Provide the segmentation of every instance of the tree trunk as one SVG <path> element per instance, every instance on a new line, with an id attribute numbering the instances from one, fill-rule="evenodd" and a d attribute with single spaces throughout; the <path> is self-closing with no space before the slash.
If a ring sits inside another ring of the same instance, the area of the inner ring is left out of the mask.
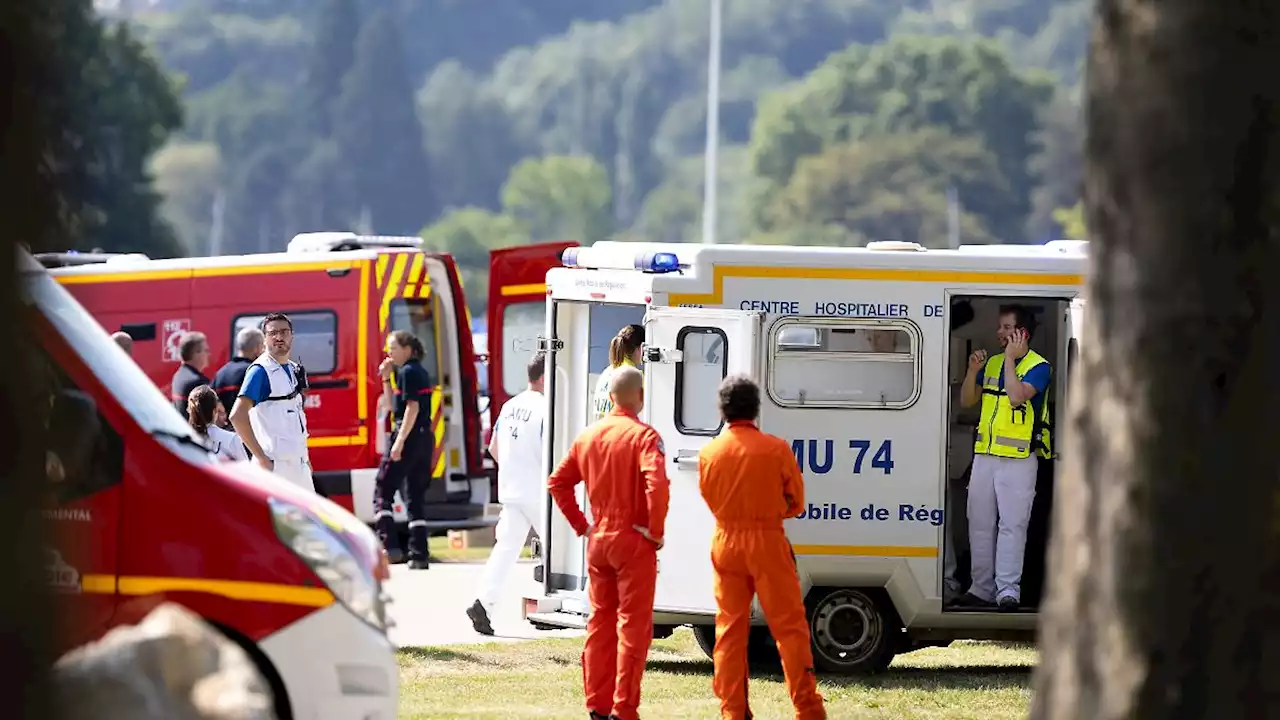
<path id="1" fill-rule="evenodd" d="M 1276 199 L 1280 196 L 1280 6 L 1267 0 L 1097 0 L 1088 71 L 1086 198 L 1092 272 L 1078 374 L 1064 434 L 1064 464 L 1054 518 L 1049 593 L 1041 629 L 1042 660 L 1035 680 L 1033 719 L 1280 718 L 1280 438 L 1273 408 L 1280 407 L 1280 261 Z"/>

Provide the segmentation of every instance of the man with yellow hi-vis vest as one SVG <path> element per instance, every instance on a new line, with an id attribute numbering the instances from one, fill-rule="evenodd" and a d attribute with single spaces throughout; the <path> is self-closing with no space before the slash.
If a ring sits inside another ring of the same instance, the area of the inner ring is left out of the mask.
<path id="1" fill-rule="evenodd" d="M 1005 351 L 989 358 L 984 350 L 976 350 L 970 357 L 961 397 L 962 406 L 970 407 L 982 400 L 968 495 L 968 512 L 972 578 L 969 590 L 955 604 L 975 608 L 995 606 L 1004 611 L 1017 610 L 1020 604 L 1021 580 L 1028 527 L 1035 493 L 1039 459 L 1052 457 L 1047 399 L 1052 373 L 1050 362 L 1027 347 L 1033 330 L 1029 311 L 1018 304 L 1000 307 L 997 336 Z"/>

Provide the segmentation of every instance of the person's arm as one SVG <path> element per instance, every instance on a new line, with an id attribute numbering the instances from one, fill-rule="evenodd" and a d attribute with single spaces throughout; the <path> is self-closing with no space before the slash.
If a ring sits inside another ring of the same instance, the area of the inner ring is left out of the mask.
<path id="1" fill-rule="evenodd" d="M 779 453 L 782 464 L 783 480 L 783 493 L 787 506 L 787 517 L 795 517 L 805 508 L 805 496 L 803 475 L 799 467 L 795 456 L 790 447 L 786 445 L 784 441 L 779 441 Z"/>
<path id="2" fill-rule="evenodd" d="M 647 527 L 650 539 L 661 546 L 663 542 L 665 522 L 669 507 L 669 481 L 665 469 L 665 449 L 658 431 L 650 430 L 641 440 L 639 468 L 645 483 L 645 492 L 649 520 Z"/>
<path id="3" fill-rule="evenodd" d="M 966 374 L 961 389 L 961 407 L 968 408 L 974 406 L 979 400 L 981 396 L 981 385 L 977 374 L 985 366 L 987 359 L 985 351 L 977 350 L 971 354 L 968 362 Z"/>
<path id="4" fill-rule="evenodd" d="M 269 382 L 266 370 L 257 364 L 249 368 L 239 394 L 233 406 L 229 419 L 239 438 L 262 466 L 269 469 L 273 469 L 273 461 L 266 454 L 256 439 L 249 417 L 249 411 L 257 404 L 269 397 Z"/>
<path id="5" fill-rule="evenodd" d="M 579 445 L 575 442 L 565 457 L 548 479 L 548 492 L 578 536 L 585 535 L 591 527 L 578 505 L 574 492 L 576 486 L 583 481 L 580 462 L 577 456 Z"/>
<path id="6" fill-rule="evenodd" d="M 1013 407 L 1019 407 L 1028 402 L 1039 393 L 1047 388 L 1051 374 L 1051 369 L 1048 363 L 1043 363 L 1031 369 L 1022 379 L 1018 380 L 1010 362 L 1005 362 L 1005 383 L 1010 402 Z"/>
<path id="7" fill-rule="evenodd" d="M 490 439 L 488 445 L 488 452 L 496 464 L 501 464 L 498 455 L 498 433 L 501 426 L 501 416 L 490 429 Z"/>
<path id="8" fill-rule="evenodd" d="M 402 458 L 405 442 L 414 427 L 418 417 L 420 406 L 420 402 L 414 398 L 406 402 L 404 415 L 391 450 L 391 459 L 397 461 Z"/>

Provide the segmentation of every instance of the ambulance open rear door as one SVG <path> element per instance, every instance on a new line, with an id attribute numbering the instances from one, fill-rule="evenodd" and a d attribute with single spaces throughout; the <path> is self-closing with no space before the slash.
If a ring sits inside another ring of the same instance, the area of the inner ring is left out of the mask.
<path id="1" fill-rule="evenodd" d="M 709 547 L 715 523 L 699 491 L 698 451 L 724 429 L 718 407 L 718 385 L 730 374 L 744 374 L 759 381 L 759 340 L 763 318 L 760 313 L 716 309 L 651 307 L 645 318 L 645 420 L 661 433 L 664 442 L 670 488 L 670 505 L 664 533 L 664 547 L 660 552 L 654 610 L 673 613 L 707 614 L 716 612 Z"/>

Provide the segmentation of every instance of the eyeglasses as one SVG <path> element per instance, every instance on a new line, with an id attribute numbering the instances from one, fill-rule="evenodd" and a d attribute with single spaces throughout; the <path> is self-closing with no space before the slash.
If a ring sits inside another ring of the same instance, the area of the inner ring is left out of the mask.
<path id="1" fill-rule="evenodd" d="M 277 329 L 266 331 L 265 335 L 269 337 L 286 337 L 292 334 L 292 330 L 287 328 L 283 329 Z"/>

